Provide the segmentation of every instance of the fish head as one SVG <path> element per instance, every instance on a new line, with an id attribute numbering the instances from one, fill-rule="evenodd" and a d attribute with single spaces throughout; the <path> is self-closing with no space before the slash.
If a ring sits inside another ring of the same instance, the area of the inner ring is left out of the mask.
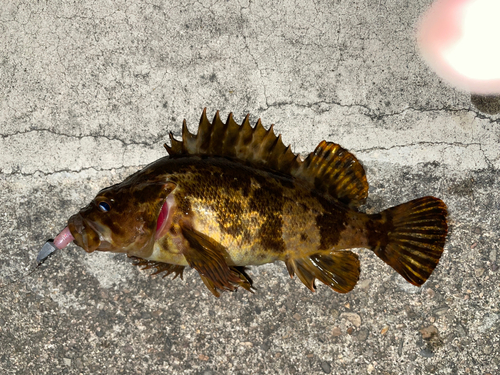
<path id="1" fill-rule="evenodd" d="M 170 193 L 174 190 L 176 185 L 170 182 L 154 181 L 139 182 L 135 177 L 118 184 L 101 190 L 90 203 L 69 219 L 68 226 L 76 244 L 88 252 L 99 251 L 105 251 L 119 253 L 126 253 L 132 256 L 147 257 L 153 250 L 158 219 L 164 215 L 166 205 L 165 201 Z"/>

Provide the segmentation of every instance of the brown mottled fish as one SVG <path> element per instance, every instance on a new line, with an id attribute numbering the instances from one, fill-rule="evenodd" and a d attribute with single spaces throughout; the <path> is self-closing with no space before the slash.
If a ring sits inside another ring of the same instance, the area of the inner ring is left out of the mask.
<path id="1" fill-rule="evenodd" d="M 272 129 L 265 130 L 260 121 L 252 129 L 247 116 L 240 127 L 230 114 L 226 122 L 221 122 L 218 112 L 210 123 L 204 110 L 197 135 L 190 134 L 184 121 L 181 142 L 170 134 L 171 146 L 164 145 L 170 155 L 156 161 L 120 183 L 101 190 L 91 203 L 69 219 L 68 225 L 55 240 L 55 246 L 61 248 L 73 241 L 87 252 L 100 251 L 124 253 L 137 259 L 136 264 L 145 268 L 155 268 L 157 273 L 181 275 L 186 265 L 196 269 L 208 289 L 217 297 L 225 290 L 233 291 L 239 286 L 251 291 L 253 286 L 246 267 L 283 260 L 291 277 L 295 275 L 314 292 L 316 278 L 341 294 L 351 291 L 358 281 L 360 270 L 358 256 L 348 249 L 368 248 L 412 284 L 420 286 L 428 279 L 441 258 L 447 233 L 447 206 L 439 199 L 428 196 L 370 215 L 357 210 L 367 197 L 368 185 L 362 164 L 350 153 L 336 144 L 324 141 L 304 160 L 284 146 L 280 136 L 276 137 Z"/>

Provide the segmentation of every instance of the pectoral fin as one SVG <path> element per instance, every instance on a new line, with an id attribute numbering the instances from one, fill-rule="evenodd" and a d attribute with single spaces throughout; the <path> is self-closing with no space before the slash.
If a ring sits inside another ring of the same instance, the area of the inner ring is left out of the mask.
<path id="1" fill-rule="evenodd" d="M 135 257 L 130 257 L 133 261 L 135 266 L 137 266 L 142 270 L 148 269 L 152 269 L 156 270 L 151 275 L 156 275 L 161 273 L 165 273 L 161 276 L 163 278 L 173 273 L 174 275 L 173 279 L 177 278 L 179 275 L 182 280 L 183 278 L 183 272 L 185 267 L 183 266 L 166 263 L 155 261 L 146 260 L 141 258 Z"/>
<path id="2" fill-rule="evenodd" d="M 239 281 L 237 281 L 237 284 L 252 293 L 254 290 L 252 286 L 253 285 L 253 281 L 245 271 L 247 267 L 233 266 L 230 267 L 231 273 L 239 277 Z M 205 285 L 217 298 L 220 294 L 215 285 L 212 279 L 210 279 L 200 274 L 200 276 Z"/>
<path id="3" fill-rule="evenodd" d="M 241 266 L 233 266 L 235 267 L 230 267 L 232 272 L 236 274 L 237 274 L 238 278 L 239 278 L 238 285 L 250 292 L 253 293 L 254 289 L 253 286 L 253 282 L 249 275 L 246 273 L 247 267 Z"/>
<path id="4" fill-rule="evenodd" d="M 232 291 L 236 290 L 238 285 L 250 291 L 251 287 L 251 280 L 241 267 L 229 267 L 226 261 L 227 253 L 223 246 L 209 237 L 193 229 L 181 224 L 181 230 L 184 237 L 190 245 L 182 252 L 190 266 L 198 271 L 203 281 L 207 287 L 216 297 L 220 296 L 219 291 Z"/>

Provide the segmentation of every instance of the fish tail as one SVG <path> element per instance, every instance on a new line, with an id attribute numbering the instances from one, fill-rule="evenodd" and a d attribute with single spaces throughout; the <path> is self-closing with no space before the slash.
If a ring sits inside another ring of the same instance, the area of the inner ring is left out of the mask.
<path id="1" fill-rule="evenodd" d="M 372 220 L 369 226 L 368 244 L 378 257 L 389 265 L 410 283 L 420 287 L 429 277 L 437 265 L 442 254 L 447 234 L 447 208 L 443 201 L 430 195 L 388 209 L 376 215 L 370 215 Z"/>

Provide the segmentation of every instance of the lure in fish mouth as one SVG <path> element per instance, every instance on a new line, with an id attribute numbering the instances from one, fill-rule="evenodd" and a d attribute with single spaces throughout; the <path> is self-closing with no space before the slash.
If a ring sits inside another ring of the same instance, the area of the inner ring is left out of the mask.
<path id="1" fill-rule="evenodd" d="M 184 268 L 188 266 L 196 270 L 209 290 L 217 297 L 224 291 L 233 291 L 240 286 L 252 292 L 254 283 L 246 271 L 248 266 L 283 260 L 291 277 L 295 275 L 313 292 L 316 288 L 315 281 L 319 280 L 338 292 L 345 293 L 353 289 L 359 279 L 360 267 L 358 256 L 349 249 L 367 247 L 410 283 L 420 286 L 427 280 L 439 262 L 447 236 L 447 206 L 438 198 L 427 196 L 369 215 L 359 211 L 368 194 L 368 185 L 363 166 L 351 153 L 334 143 L 323 141 L 304 161 L 290 150 L 271 129 L 265 130 L 260 121 L 252 129 L 247 118 L 238 126 L 230 113 L 226 122 L 221 121 L 218 112 L 211 123 L 203 111 L 197 135 L 190 134 L 184 121 L 181 141 L 175 140 L 170 133 L 171 146 L 165 145 L 169 155 L 147 166 L 120 183 L 104 189 L 84 208 L 70 218 L 67 226 L 54 240 L 55 247 L 61 249 L 72 241 L 87 252 L 102 251 L 125 253 L 143 268 L 154 268 L 156 273 L 183 275 Z"/>
<path id="2" fill-rule="evenodd" d="M 99 249 L 102 251 L 105 250 L 101 246 L 101 240 L 98 231 L 94 229 L 94 226 L 88 222 L 87 223 L 81 214 L 77 214 L 72 216 L 69 220 L 68 227 L 67 227 L 75 243 L 89 253 Z M 105 244 L 110 245 L 106 241 Z M 74 232 L 74 236 L 72 235 Z"/>

